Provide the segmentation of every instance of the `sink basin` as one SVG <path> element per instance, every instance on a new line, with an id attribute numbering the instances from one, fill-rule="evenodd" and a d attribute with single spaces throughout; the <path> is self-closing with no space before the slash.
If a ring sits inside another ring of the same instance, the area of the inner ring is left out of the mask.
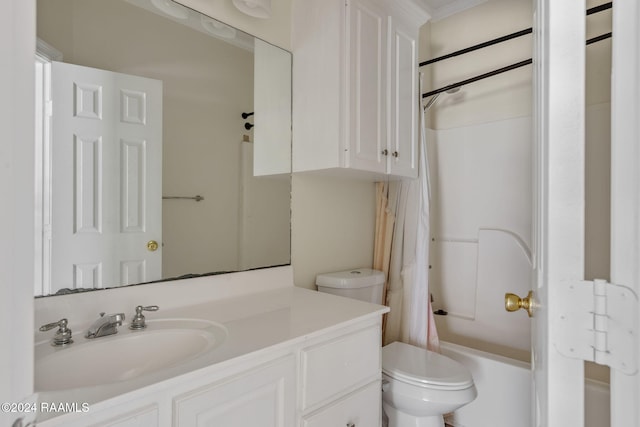
<path id="1" fill-rule="evenodd" d="M 35 351 L 35 391 L 51 391 L 94 386 L 131 380 L 184 364 L 206 354 L 222 344 L 227 336 L 227 329 L 222 325 L 208 321 L 193 319 L 164 319 L 147 321 L 147 329 L 140 331 L 131 331 L 123 325 L 117 334 L 89 340 L 79 335 L 74 337 L 74 343 L 67 347 L 53 347 L 47 342 L 37 344 Z"/>

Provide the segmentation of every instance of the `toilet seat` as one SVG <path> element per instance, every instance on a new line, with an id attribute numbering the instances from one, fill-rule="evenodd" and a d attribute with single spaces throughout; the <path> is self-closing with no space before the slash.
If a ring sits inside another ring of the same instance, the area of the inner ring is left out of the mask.
<path id="1" fill-rule="evenodd" d="M 434 352 L 400 342 L 395 342 L 383 347 L 382 352 L 382 372 L 391 378 L 415 386 L 433 389 L 448 390 L 462 390 L 473 386 L 473 379 L 468 369 L 458 362 Z"/>

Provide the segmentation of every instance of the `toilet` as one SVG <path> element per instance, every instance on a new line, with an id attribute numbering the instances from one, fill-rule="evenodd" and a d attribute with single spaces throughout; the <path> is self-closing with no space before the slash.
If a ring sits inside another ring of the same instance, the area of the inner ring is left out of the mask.
<path id="1" fill-rule="evenodd" d="M 388 427 L 444 427 L 443 415 L 452 412 L 474 400 L 477 393 L 470 371 L 462 364 L 442 355 L 411 345 L 399 342 L 394 342 L 382 347 L 382 401 L 383 411 L 388 419 Z M 382 290 L 384 282 L 384 274 L 379 271 L 364 268 L 323 274 L 316 276 L 318 291 L 357 299 L 378 304 L 382 304 Z"/>

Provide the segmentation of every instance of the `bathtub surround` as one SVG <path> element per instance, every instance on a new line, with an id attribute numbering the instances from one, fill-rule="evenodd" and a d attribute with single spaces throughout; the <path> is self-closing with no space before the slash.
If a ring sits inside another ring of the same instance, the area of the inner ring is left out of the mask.
<path id="1" fill-rule="evenodd" d="M 510 316 L 502 309 L 502 298 L 505 292 L 527 295 L 531 275 L 531 179 L 530 165 L 531 142 L 529 116 L 498 121 L 442 130 L 429 130 L 428 146 L 433 159 L 432 173 L 434 202 L 431 283 L 435 309 L 444 309 L 449 315 L 435 317 L 440 333 L 445 340 L 525 361 L 530 361 L 530 320 L 519 313 Z M 591 190 L 587 192 L 585 274 L 586 279 L 608 277 L 608 257 L 603 257 L 603 250 L 608 251 L 609 231 L 601 225 L 609 219 L 607 167 L 599 166 L 609 158 L 610 103 L 587 106 L 586 113 L 587 184 Z M 608 381 L 608 368 L 588 363 L 587 372 L 589 377 L 601 381 Z"/>
<path id="2" fill-rule="evenodd" d="M 532 427 L 529 418 L 531 411 L 531 367 L 529 363 L 499 355 L 494 352 L 486 352 L 444 341 L 441 344 L 442 354 L 455 360 L 470 368 L 479 396 L 472 402 L 446 417 L 445 421 L 453 427 Z M 609 385 L 599 381 L 587 379 L 585 383 L 585 427 L 601 427 L 609 425 Z"/>
<path id="3" fill-rule="evenodd" d="M 530 285 L 531 271 L 531 159 L 530 118 L 525 117 L 443 130 L 430 130 L 428 142 L 433 165 L 432 172 L 433 212 L 432 253 L 430 276 L 435 309 L 444 309 L 449 315 L 435 317 L 443 339 L 528 361 L 530 349 L 530 320 L 519 313 L 509 314 L 503 308 L 504 293 L 509 292 L 526 295 Z"/>
<path id="4" fill-rule="evenodd" d="M 489 271 L 487 267 L 478 265 L 480 228 L 498 228 L 515 233 L 530 249 L 531 219 L 530 160 L 531 133 L 529 128 L 532 101 L 531 67 L 524 67 L 465 87 L 458 93 L 441 98 L 430 110 L 430 124 L 434 131 L 428 148 L 434 149 L 432 169 L 435 173 L 434 182 L 434 237 L 453 237 L 452 241 L 435 242 L 433 262 L 442 266 L 431 270 L 433 292 L 453 303 L 453 317 L 437 316 L 441 334 L 448 340 L 523 360 L 529 359 L 527 342 L 530 328 L 528 320 L 519 315 L 510 317 L 517 331 L 509 334 L 515 341 L 502 338 L 499 323 L 492 320 L 486 325 L 479 318 L 489 319 L 500 314 L 479 306 L 476 284 L 481 271 Z M 587 279 L 609 277 L 609 155 L 610 135 L 609 112 L 611 61 L 611 39 L 586 47 L 586 150 L 585 275 Z M 421 61 L 532 26 L 532 1 L 495 0 L 424 26 L 421 35 L 422 46 L 429 45 L 430 52 L 421 51 Z M 431 88 L 436 88 L 531 56 L 531 35 L 424 67 L 431 77 Z M 518 238 L 514 236 L 512 254 L 496 247 L 492 252 L 498 263 L 515 262 L 511 266 L 522 265 L 521 279 L 513 282 L 512 289 L 528 288 L 524 254 L 519 248 Z M 611 31 L 611 11 L 587 16 L 586 38 Z M 587 362 L 587 377 L 608 382 L 609 368 Z M 458 283 L 448 288 L 452 292 L 443 296 L 439 283 Z M 466 301 L 451 301 L 455 291 L 464 291 Z M 489 292 L 498 297 L 503 289 L 496 283 Z M 606 1 L 588 0 L 585 7 L 594 7 Z M 497 275 L 505 279 L 512 274 L 501 270 Z M 478 180 L 492 179 L 481 184 L 472 177 L 480 173 Z M 454 234 L 469 234 L 462 241 Z M 494 175 L 488 170 L 499 162 Z M 435 309 L 443 304 L 436 296 Z M 487 26 L 482 23 L 490 21 L 500 25 Z M 498 311 L 500 301 L 491 305 Z M 473 157 L 484 160 L 478 162 L 472 161 Z M 491 192 L 487 184 L 498 190 Z M 465 172 L 467 166 L 474 172 Z"/>

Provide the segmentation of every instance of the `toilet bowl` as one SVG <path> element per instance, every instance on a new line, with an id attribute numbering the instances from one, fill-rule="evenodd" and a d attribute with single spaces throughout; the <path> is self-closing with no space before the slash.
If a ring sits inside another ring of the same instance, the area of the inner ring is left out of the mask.
<path id="1" fill-rule="evenodd" d="M 477 392 L 470 372 L 465 366 L 447 357 L 402 342 L 395 342 L 382 347 L 382 374 L 383 380 L 382 401 L 383 411 L 389 421 L 388 427 L 444 427 L 443 415 L 453 411 L 475 399 Z M 382 289 L 384 282 L 384 273 L 366 268 L 349 270 L 317 275 L 316 282 L 319 292 L 325 292 L 378 304 L 382 304 Z"/>
<path id="2" fill-rule="evenodd" d="M 382 390 L 383 410 L 389 421 L 388 427 L 444 427 L 443 415 L 469 403 L 475 399 L 477 393 L 470 371 L 461 364 L 442 355 L 400 342 L 395 342 L 383 347 L 382 354 L 383 392 Z"/>

